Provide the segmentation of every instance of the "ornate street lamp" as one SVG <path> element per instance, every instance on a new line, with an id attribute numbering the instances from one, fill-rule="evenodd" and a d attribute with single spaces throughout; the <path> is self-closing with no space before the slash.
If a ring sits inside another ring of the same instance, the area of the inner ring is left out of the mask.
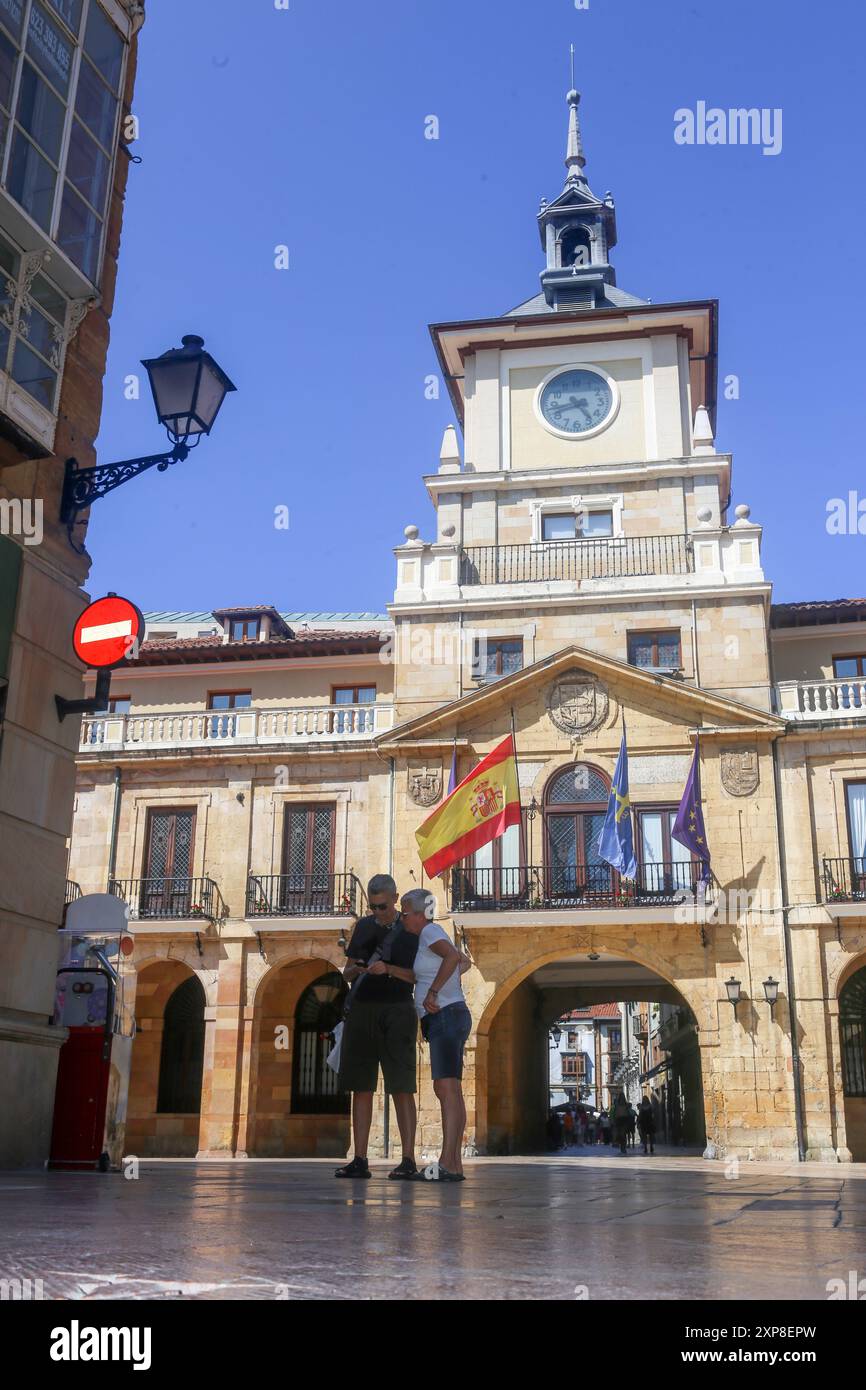
<path id="1" fill-rule="evenodd" d="M 555 1023 L 550 1032 L 554 1048 L 558 1048 L 562 1033 L 562 1031 Z"/>
<path id="2" fill-rule="evenodd" d="M 741 998 L 741 983 L 732 975 L 729 981 L 725 982 L 728 1002 L 732 1005 L 735 1016 L 737 1006 Z"/>
<path id="3" fill-rule="evenodd" d="M 771 1020 L 774 1020 L 774 1012 L 776 1004 L 778 1000 L 779 982 L 771 976 L 763 982 L 763 987 L 766 1001 L 770 1008 Z"/>
<path id="4" fill-rule="evenodd" d="M 182 348 L 169 350 L 158 358 L 143 360 L 142 364 L 147 370 L 158 418 L 165 427 L 173 447 L 168 453 L 140 457 L 117 463 L 80 468 L 73 457 L 67 460 L 59 519 L 66 524 L 70 543 L 80 554 L 84 552 L 72 541 L 72 531 L 79 513 L 95 501 L 139 474 L 155 466 L 162 472 L 175 463 L 185 460 L 204 435 L 210 433 L 226 394 L 237 389 L 204 347 L 204 340 L 195 334 L 182 338 Z"/>

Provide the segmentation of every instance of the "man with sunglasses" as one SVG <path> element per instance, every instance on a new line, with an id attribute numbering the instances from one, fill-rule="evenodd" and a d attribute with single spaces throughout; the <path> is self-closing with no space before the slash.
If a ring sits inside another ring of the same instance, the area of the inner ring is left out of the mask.
<path id="1" fill-rule="evenodd" d="M 371 914 L 358 920 L 346 951 L 348 962 L 343 975 L 352 986 L 341 1043 L 339 1089 L 352 1092 L 353 1159 L 334 1173 L 338 1178 L 367 1179 L 371 1177 L 367 1154 L 374 1102 L 380 1067 L 386 1091 L 393 1099 L 402 1145 L 402 1162 L 388 1175 L 391 1179 L 408 1180 L 418 1172 L 414 1157 L 417 1116 L 415 1098 L 416 1084 L 417 1015 L 414 1003 L 414 963 L 419 938 L 405 930 L 397 908 L 398 891 L 392 876 L 378 873 L 367 884 Z"/>

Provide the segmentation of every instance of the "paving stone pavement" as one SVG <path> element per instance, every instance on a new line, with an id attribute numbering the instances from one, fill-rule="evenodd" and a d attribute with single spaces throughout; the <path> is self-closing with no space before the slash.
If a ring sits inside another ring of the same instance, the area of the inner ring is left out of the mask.
<path id="1" fill-rule="evenodd" d="M 595 1299 L 826 1300 L 828 1279 L 866 1278 L 866 1165 L 741 1164 L 731 1177 L 722 1163 L 660 1155 L 655 1158 L 585 1150 L 537 1159 L 481 1159 L 466 1163 L 467 1182 L 457 1185 L 388 1182 L 388 1163 L 375 1163 L 370 1182 L 334 1180 L 335 1161 L 141 1161 L 137 1180 L 118 1174 L 0 1171 L 0 1279 L 40 1278 L 45 1299 L 324 1299 L 551 1300 Z"/>

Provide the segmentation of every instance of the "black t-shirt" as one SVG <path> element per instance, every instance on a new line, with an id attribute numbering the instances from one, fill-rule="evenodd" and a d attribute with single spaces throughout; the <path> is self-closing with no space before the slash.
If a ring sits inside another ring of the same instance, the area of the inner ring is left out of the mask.
<path id="1" fill-rule="evenodd" d="M 361 1000 L 367 1002 L 398 1002 L 411 1001 L 414 996 L 414 984 L 385 975 L 360 977 L 352 991 L 352 1001 Z M 390 929 L 378 923 L 373 915 L 358 919 L 346 952 L 349 960 L 367 964 L 374 951 L 381 947 Z M 385 957 L 391 964 L 409 970 L 413 969 L 418 945 L 418 936 L 406 930 L 401 924 L 401 929 L 392 936 Z"/>

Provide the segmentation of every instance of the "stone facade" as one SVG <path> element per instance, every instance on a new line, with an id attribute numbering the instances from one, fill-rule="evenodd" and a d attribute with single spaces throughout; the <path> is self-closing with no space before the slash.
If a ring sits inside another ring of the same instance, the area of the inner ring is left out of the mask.
<path id="1" fill-rule="evenodd" d="M 2 359 L 0 421 L 0 731 L 0 1113 L 0 1165 L 40 1164 L 48 1157 L 58 1051 L 65 1035 L 47 1025 L 53 1006 L 57 952 L 56 931 L 63 917 L 68 846 L 72 819 L 78 735 L 77 720 L 58 721 L 54 695 L 76 700 L 83 694 L 81 671 L 71 652 L 71 631 L 88 598 L 83 589 L 91 563 L 83 548 L 86 525 L 76 526 L 74 550 L 59 517 L 65 460 L 73 455 L 82 467 L 94 464 L 115 287 L 129 158 L 119 124 L 131 105 L 135 76 L 138 19 L 131 18 L 131 6 L 112 3 L 110 16 L 126 55 L 101 265 L 92 282 L 18 205 L 5 188 L 0 188 L 0 235 L 7 250 L 14 245 L 24 264 L 44 275 L 64 306 L 56 332 L 47 372 L 56 371 L 59 378 L 50 410 L 15 381 L 15 362 Z M 14 315 L 32 316 L 37 283 L 31 275 L 14 304 Z M 15 525 L 20 505 L 40 508 L 41 536 Z M 4 54 L 14 45 L 4 37 Z"/>
<path id="2" fill-rule="evenodd" d="M 837 689 L 831 717 L 816 719 L 798 704 L 803 677 L 824 680 L 833 655 L 831 629 L 798 652 L 774 622 L 760 553 L 762 532 L 743 505 L 729 518 L 731 459 L 714 448 L 716 303 L 649 305 L 617 289 L 607 266 L 603 298 L 580 310 L 535 300 L 504 317 L 434 327 L 434 341 L 466 442 L 461 460 L 453 427 L 446 431 L 438 471 L 425 479 L 436 513 L 429 543 L 413 525 L 396 551 L 397 584 L 388 619 L 322 622 L 260 647 L 193 635 L 196 615 L 151 623 L 140 661 L 121 677 L 131 711 L 85 725 L 69 874 L 89 893 L 114 885 L 130 904 L 140 1032 L 134 1047 L 127 1150 L 141 1154 L 338 1155 L 350 1144 L 346 1111 L 329 1091 L 320 1050 L 327 1025 L 304 1026 L 300 1006 L 343 962 L 351 906 L 373 872 L 392 871 L 402 890 L 425 884 L 414 834 L 431 809 L 422 788 L 446 784 L 453 755 L 461 777 L 514 728 L 525 819 L 519 837 L 433 885 L 441 921 L 473 958 L 464 985 L 473 1020 L 465 1071 L 468 1152 L 522 1152 L 544 1147 L 549 1025 L 569 1007 L 625 999 L 672 1005 L 699 1109 L 682 1131 L 705 1136 L 710 1157 L 865 1159 L 864 1097 L 845 1094 L 838 992 L 866 962 L 866 913 L 859 878 L 833 890 L 824 861 L 857 859 L 846 818 L 846 782 L 866 777 L 861 703 Z M 159 1041 L 167 996 L 192 973 L 202 982 L 205 1045 L 200 1109 L 175 1116 L 158 1108 L 160 1069 L 180 1064 Z M 640 865 L 634 891 L 612 879 L 594 858 L 599 808 L 583 810 L 576 773 L 607 792 L 625 726 Z M 196 818 L 182 877 L 216 885 L 219 908 L 174 910 L 152 910 L 150 838 L 156 814 L 167 837 L 176 812 Z M 714 877 L 706 898 L 669 832 L 699 736 L 704 814 Z M 561 393 L 572 434 L 544 415 L 544 383 L 581 372 L 613 403 L 598 428 L 582 429 L 580 397 Z M 440 1122 L 424 1050 L 420 1052 L 419 1152 L 436 1152 Z M 555 206 L 559 231 L 575 230 L 602 206 L 570 185 Z M 244 707 L 220 722 L 207 712 L 220 692 L 243 692 Z M 379 1096 L 372 1151 L 386 1151 L 392 1118 Z M 550 798 L 557 777 L 575 774 L 574 804 Z M 303 1088 L 318 1075 L 316 1105 Z"/>

